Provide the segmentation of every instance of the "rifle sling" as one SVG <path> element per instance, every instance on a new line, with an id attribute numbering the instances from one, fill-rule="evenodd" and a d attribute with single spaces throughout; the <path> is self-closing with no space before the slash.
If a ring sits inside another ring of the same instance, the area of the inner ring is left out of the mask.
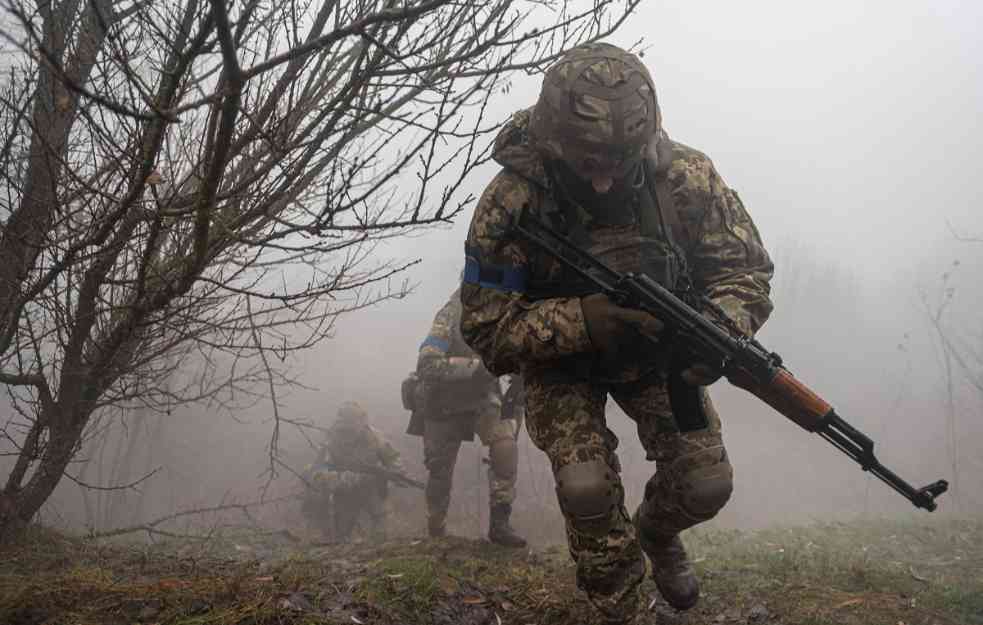
<path id="1" fill-rule="evenodd" d="M 691 364 L 690 359 L 677 348 L 673 347 L 668 372 L 667 386 L 673 417 L 680 432 L 684 433 L 702 430 L 709 427 L 709 418 L 706 412 L 701 388 L 689 384 L 682 379 L 682 371 Z M 646 213 L 653 214 L 659 218 L 660 233 L 665 239 L 669 248 L 678 258 L 680 274 L 685 276 L 688 271 L 684 249 L 677 245 L 675 234 L 685 235 L 668 183 L 667 171 L 659 171 L 650 159 L 645 158 L 645 170 L 648 184 L 643 186 L 654 194 L 655 211 L 643 211 L 642 230 L 652 234 L 656 231 L 645 220 Z"/>

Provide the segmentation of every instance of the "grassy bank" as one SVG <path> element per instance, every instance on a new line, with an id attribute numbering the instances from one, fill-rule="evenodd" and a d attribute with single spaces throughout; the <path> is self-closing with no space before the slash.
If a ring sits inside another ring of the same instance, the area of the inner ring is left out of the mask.
<path id="1" fill-rule="evenodd" d="M 35 527 L 0 553 L 0 623 L 15 625 L 167 623 L 177 625 L 372 624 L 435 625 L 527 623 L 558 625 L 589 623 L 590 609 L 573 585 L 573 568 L 563 548 L 513 552 L 468 539 L 410 540 L 372 545 L 314 545 L 287 533 L 224 532 L 201 540 L 172 540 L 154 545 L 106 543 L 69 537 Z M 780 623 L 786 625 L 854 624 L 917 625 L 983 625 L 983 523 L 950 521 L 923 525 L 895 523 L 831 524 L 751 532 L 696 530 L 686 537 L 703 583 L 704 597 L 696 609 L 681 615 L 656 601 L 659 624 L 726 624 Z M 651 582 L 645 582 L 646 593 L 655 593 Z"/>

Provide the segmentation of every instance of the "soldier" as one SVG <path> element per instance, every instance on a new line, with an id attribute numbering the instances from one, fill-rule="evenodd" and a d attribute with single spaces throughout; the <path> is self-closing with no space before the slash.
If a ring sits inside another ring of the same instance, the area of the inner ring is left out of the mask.
<path id="1" fill-rule="evenodd" d="M 420 347 L 416 373 L 422 388 L 420 405 L 414 416 L 423 415 L 422 428 L 411 426 L 410 433 L 424 436 L 424 462 L 429 473 L 426 489 L 429 535 L 435 537 L 445 536 L 454 467 L 462 440 L 472 440 L 475 432 L 489 451 L 490 520 L 488 537 L 492 542 L 509 547 L 523 547 L 527 542 L 515 532 L 509 522 L 514 498 L 518 458 L 516 441 L 522 420 L 522 410 L 516 410 L 510 415 L 502 414 L 502 394 L 498 379 L 489 373 L 479 358 L 464 341 L 460 332 L 461 305 L 459 291 L 455 290 L 449 300 L 435 316 L 430 332 Z"/>
<path id="2" fill-rule="evenodd" d="M 378 539 L 385 537 L 385 509 L 389 483 L 385 477 L 373 473 L 372 469 L 381 469 L 398 474 L 402 472 L 398 453 L 369 423 L 367 411 L 355 402 L 345 402 L 338 411 L 338 418 L 325 433 L 325 440 L 319 452 L 318 461 L 304 472 L 308 486 L 303 511 L 328 540 L 348 541 L 362 512 L 366 512 L 371 536 Z"/>
<path id="3" fill-rule="evenodd" d="M 620 271 L 644 271 L 670 288 L 688 284 L 717 304 L 741 331 L 752 336 L 770 314 L 769 283 L 774 269 L 757 231 L 736 193 L 727 187 L 706 155 L 669 139 L 663 129 L 652 76 L 636 56 L 606 43 L 575 47 L 547 70 L 536 106 L 516 113 L 496 139 L 494 157 L 504 168 L 486 188 L 475 211 L 466 245 L 462 333 L 494 375 L 520 372 L 525 382 L 527 427 L 532 440 L 551 460 L 559 503 L 566 520 L 568 544 L 577 566 L 577 582 L 607 623 L 634 623 L 646 618 L 639 609 L 638 587 L 646 571 L 644 553 L 650 558 L 655 585 L 670 605 L 683 610 L 695 605 L 700 589 L 678 533 L 715 516 L 732 494 L 732 469 L 722 441 L 720 421 L 704 388 L 720 376 L 704 362 L 673 369 L 688 384 L 701 387 L 693 409 L 673 414 L 667 393 L 669 347 L 658 343 L 663 323 L 647 313 L 618 306 L 603 294 L 591 293 L 577 275 L 518 237 L 511 227 L 526 216 L 538 218 Z M 626 510 L 616 451 L 618 440 L 605 423 L 605 402 L 609 393 L 634 422 L 647 456 L 657 467 L 632 518 Z"/>

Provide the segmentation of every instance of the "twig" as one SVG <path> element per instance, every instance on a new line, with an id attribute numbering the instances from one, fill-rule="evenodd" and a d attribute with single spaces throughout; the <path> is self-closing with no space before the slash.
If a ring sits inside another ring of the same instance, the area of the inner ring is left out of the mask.
<path id="1" fill-rule="evenodd" d="M 970 237 L 963 235 L 958 234 L 952 224 L 947 219 L 946 223 L 947 227 L 952 235 L 957 241 L 964 242 L 979 243 L 983 243 L 983 237 Z"/>
<path id="2" fill-rule="evenodd" d="M 911 577 L 917 581 L 928 583 L 930 580 L 917 574 L 914 569 L 910 564 L 908 568 Z"/>
<path id="3" fill-rule="evenodd" d="M 131 489 L 138 491 L 140 490 L 135 487 L 147 480 L 160 471 L 163 467 L 157 467 L 147 474 L 140 478 L 130 483 L 121 485 L 111 486 L 99 486 L 87 483 L 73 476 L 66 471 L 64 475 L 71 481 L 86 489 L 101 491 L 117 491 Z"/>
<path id="4" fill-rule="evenodd" d="M 279 498 L 240 504 L 228 504 L 190 509 L 176 512 L 145 523 L 99 532 L 91 533 L 84 537 L 90 539 L 97 539 L 113 537 L 136 532 L 161 533 L 157 526 L 170 521 L 185 517 L 225 511 L 237 510 L 247 513 L 249 508 L 257 507 L 293 499 L 294 495 Z"/>

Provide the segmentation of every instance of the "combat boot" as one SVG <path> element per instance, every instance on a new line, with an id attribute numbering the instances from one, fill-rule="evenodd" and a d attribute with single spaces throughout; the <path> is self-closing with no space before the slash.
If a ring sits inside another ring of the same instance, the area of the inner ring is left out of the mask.
<path id="1" fill-rule="evenodd" d="M 488 538 L 493 543 L 512 548 L 521 548 L 527 545 L 527 541 L 517 534 L 510 524 L 509 520 L 511 513 L 511 505 L 506 503 L 499 503 L 491 505 L 490 514 L 490 520 Z"/>
<path id="2" fill-rule="evenodd" d="M 660 593 L 669 605 L 678 610 L 687 610 L 696 605 L 700 594 L 699 583 L 678 533 L 667 537 L 644 529 L 639 522 L 639 513 L 636 509 L 634 520 L 640 545 L 650 560 L 653 572 L 653 579 Z"/>

